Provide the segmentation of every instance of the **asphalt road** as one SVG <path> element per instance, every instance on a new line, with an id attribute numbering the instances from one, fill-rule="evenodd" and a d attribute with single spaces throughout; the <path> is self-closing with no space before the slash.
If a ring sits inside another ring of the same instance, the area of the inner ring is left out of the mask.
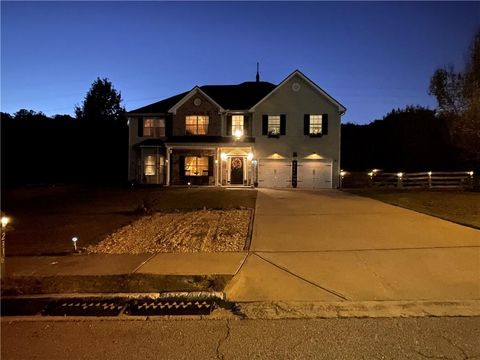
<path id="1" fill-rule="evenodd" d="M 166 359 L 480 359 L 480 317 L 454 317 L 431 318 L 392 318 L 280 320 L 122 320 L 11 321 L 7 318 L 2 319 L 2 339 L 1 358 L 6 359 Z"/>

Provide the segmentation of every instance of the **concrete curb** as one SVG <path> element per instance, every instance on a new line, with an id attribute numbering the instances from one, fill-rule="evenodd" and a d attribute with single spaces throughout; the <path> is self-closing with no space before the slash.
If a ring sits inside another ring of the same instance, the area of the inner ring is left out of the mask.
<path id="1" fill-rule="evenodd" d="M 387 301 L 356 301 L 334 302 L 271 302 L 267 303 L 259 302 L 237 303 L 237 313 L 244 318 L 251 319 L 291 319 L 314 318 L 364 318 L 368 317 L 372 318 L 411 317 L 439 317 L 462 316 L 475 317 L 480 315 L 480 300 L 475 299 L 473 300 L 421 300 Z"/>

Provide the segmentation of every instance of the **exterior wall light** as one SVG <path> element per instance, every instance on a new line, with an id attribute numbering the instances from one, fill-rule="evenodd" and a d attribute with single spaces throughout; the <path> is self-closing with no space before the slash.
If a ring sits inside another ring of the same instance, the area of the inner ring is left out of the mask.
<path id="1" fill-rule="evenodd" d="M 397 175 L 400 179 L 401 178 L 403 177 L 403 173 L 402 172 L 398 172 Z"/>
<path id="2" fill-rule="evenodd" d="M 432 171 L 429 171 L 428 174 L 429 177 L 433 176 L 432 175 Z"/>
<path id="3" fill-rule="evenodd" d="M 373 174 L 373 172 L 369 172 L 368 175 L 371 177 L 373 177 L 374 172 Z"/>
<path id="4" fill-rule="evenodd" d="M 470 171 L 468 174 L 471 176 L 473 176 L 474 175 L 474 171 Z"/>
<path id="5" fill-rule="evenodd" d="M 253 153 L 249 152 L 247 156 L 248 161 L 251 161 L 253 158 Z"/>
<path id="6" fill-rule="evenodd" d="M 221 153 L 221 160 L 226 161 L 227 159 L 227 155 L 225 153 Z"/>
<path id="7" fill-rule="evenodd" d="M 343 177 L 347 174 L 347 172 L 343 170 L 340 171 L 340 176 Z"/>

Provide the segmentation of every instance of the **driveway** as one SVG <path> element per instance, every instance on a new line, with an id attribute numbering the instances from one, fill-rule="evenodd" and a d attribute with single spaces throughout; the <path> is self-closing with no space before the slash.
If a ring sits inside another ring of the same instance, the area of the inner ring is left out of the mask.
<path id="1" fill-rule="evenodd" d="M 443 301 L 480 299 L 480 231 L 405 209 L 335 190 L 315 191 L 278 190 L 262 189 L 258 194 L 252 242 L 250 252 L 243 265 L 226 288 L 227 298 L 236 301 L 335 301 L 436 300 Z"/>

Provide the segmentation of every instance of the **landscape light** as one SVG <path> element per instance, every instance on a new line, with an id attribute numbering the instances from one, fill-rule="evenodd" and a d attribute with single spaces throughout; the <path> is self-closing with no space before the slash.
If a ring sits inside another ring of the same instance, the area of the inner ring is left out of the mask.
<path id="1" fill-rule="evenodd" d="M 247 156 L 248 161 L 251 161 L 253 158 L 253 153 L 249 152 Z"/>
<path id="2" fill-rule="evenodd" d="M 1 219 L 1 224 L 2 228 L 6 227 L 10 221 L 10 218 L 6 216 L 2 216 Z"/>
<path id="3" fill-rule="evenodd" d="M 74 248 L 75 253 L 77 250 L 77 245 L 78 237 L 72 237 L 72 240 L 71 238 Z"/>

